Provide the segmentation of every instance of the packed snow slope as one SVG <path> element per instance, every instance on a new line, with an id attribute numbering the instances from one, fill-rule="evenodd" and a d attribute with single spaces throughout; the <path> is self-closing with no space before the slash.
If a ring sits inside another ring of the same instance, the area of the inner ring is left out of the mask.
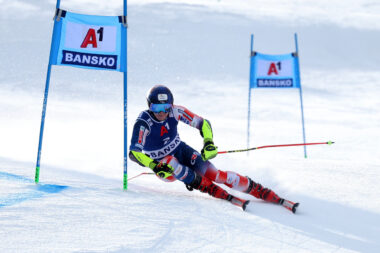
<path id="1" fill-rule="evenodd" d="M 55 0 L 0 0 L 0 252 L 380 252 L 380 169 L 380 66 L 380 4 L 375 0 L 319 1 L 241 0 L 166 1 L 154 0 L 130 0 L 128 7 L 128 141 L 135 118 L 146 108 L 145 93 L 154 84 L 164 84 L 171 88 L 175 97 L 175 102 L 210 120 L 213 127 L 216 145 L 222 150 L 246 148 L 250 34 L 254 34 L 254 49 L 262 53 L 279 54 L 295 51 L 294 32 L 298 35 L 303 90 L 306 136 L 307 142 L 336 141 L 334 145 L 309 146 L 305 160 L 302 147 L 265 149 L 244 153 L 220 155 L 211 161 L 221 170 L 232 170 L 251 177 L 284 197 L 302 204 L 295 215 L 285 209 L 233 191 L 231 193 L 252 200 L 245 212 L 224 201 L 214 199 L 199 192 L 188 192 L 181 182 L 166 183 L 149 174 L 130 180 L 127 191 L 122 191 L 123 159 L 123 94 L 121 73 L 53 66 L 42 152 L 40 184 L 34 185 L 34 174 L 43 99 L 55 4 Z M 303 142 L 298 90 L 253 90 L 252 103 L 251 146 Z M 62 0 L 61 7 L 74 12 L 103 15 L 121 15 L 122 0 Z M 197 130 L 182 124 L 179 129 L 182 140 L 200 151 L 203 140 Z M 150 171 L 129 161 L 128 172 L 129 177 Z"/>

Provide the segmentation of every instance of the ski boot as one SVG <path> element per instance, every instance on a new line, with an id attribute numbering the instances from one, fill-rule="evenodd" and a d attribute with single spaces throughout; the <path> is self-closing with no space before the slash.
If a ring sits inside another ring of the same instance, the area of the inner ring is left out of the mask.
<path id="1" fill-rule="evenodd" d="M 192 183 L 191 183 L 185 186 L 190 192 L 194 189 L 198 190 L 202 192 L 207 193 L 212 196 L 216 198 L 223 199 L 228 201 L 235 205 L 241 207 L 244 211 L 249 202 L 248 200 L 241 199 L 234 196 L 230 194 L 222 188 L 217 185 L 216 185 L 209 179 L 203 176 L 196 174 L 195 173 L 195 177 Z"/>
<path id="2" fill-rule="evenodd" d="M 257 198 L 259 198 L 272 203 L 278 204 L 295 213 L 299 204 L 300 203 L 295 203 L 291 201 L 281 198 L 273 191 L 267 188 L 265 188 L 260 184 L 256 183 L 251 179 L 248 176 L 249 186 L 245 193 L 247 193 Z"/>
<path id="3" fill-rule="evenodd" d="M 267 188 L 265 188 L 260 184 L 254 182 L 251 178 L 247 177 L 249 184 L 248 188 L 245 192 L 257 198 L 262 199 L 268 202 L 271 202 L 277 204 L 281 204 L 281 198 L 273 191 Z"/>

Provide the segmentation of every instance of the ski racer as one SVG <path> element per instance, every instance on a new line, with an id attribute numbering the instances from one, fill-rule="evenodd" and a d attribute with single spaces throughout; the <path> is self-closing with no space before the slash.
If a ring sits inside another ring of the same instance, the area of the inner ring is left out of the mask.
<path id="1" fill-rule="evenodd" d="M 178 105 L 174 105 L 174 99 L 171 91 L 166 86 L 160 85 L 156 85 L 150 89 L 147 95 L 148 110 L 142 111 L 135 122 L 132 135 L 129 155 L 130 159 L 142 166 L 149 167 L 159 177 L 165 181 L 173 181 L 177 179 L 185 184 L 188 190 L 195 189 L 209 194 L 213 197 L 226 200 L 245 209 L 249 201 L 235 197 L 216 184 L 223 184 L 235 190 L 243 192 L 263 200 L 274 203 L 284 205 L 284 199 L 280 198 L 275 192 L 270 189 L 264 187 L 250 178 L 231 171 L 223 171 L 216 168 L 209 160 L 213 158 L 219 153 L 213 141 L 213 132 L 209 121 L 193 113 L 184 107 Z M 200 153 L 181 140 L 177 131 L 177 126 L 180 121 L 193 127 L 198 129 L 203 139 L 204 145 Z M 294 203 L 289 201 L 287 208 L 291 210 Z"/>

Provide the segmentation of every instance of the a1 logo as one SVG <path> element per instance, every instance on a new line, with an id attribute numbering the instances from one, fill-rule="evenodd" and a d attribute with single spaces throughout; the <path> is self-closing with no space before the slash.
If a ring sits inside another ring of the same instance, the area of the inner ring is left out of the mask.
<path id="1" fill-rule="evenodd" d="M 96 33 L 99 34 L 99 38 L 98 39 L 100 42 L 104 40 L 103 39 L 104 27 L 100 27 L 95 33 L 95 29 L 91 28 L 88 31 L 81 45 L 81 48 L 87 48 L 90 43 L 92 46 L 92 48 L 97 48 L 98 46 Z"/>
<path id="2" fill-rule="evenodd" d="M 281 62 L 277 62 L 277 63 L 272 62 L 269 67 L 267 75 L 269 76 L 270 75 L 274 73 L 274 74 L 278 75 L 279 73 L 280 70 L 281 72 Z"/>

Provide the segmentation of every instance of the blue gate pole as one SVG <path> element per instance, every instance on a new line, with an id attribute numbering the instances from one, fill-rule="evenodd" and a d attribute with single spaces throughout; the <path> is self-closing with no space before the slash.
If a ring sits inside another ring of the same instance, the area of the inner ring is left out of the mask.
<path id="1" fill-rule="evenodd" d="M 51 62 L 50 62 L 52 51 L 53 45 L 54 31 L 53 29 L 51 44 L 49 59 L 49 62 L 47 70 L 47 75 L 46 79 L 44 97 L 42 113 L 40 129 L 39 141 L 37 158 L 35 174 L 35 181 L 36 185 L 39 181 L 40 167 L 41 154 L 43 138 L 44 127 L 46 114 L 48 95 L 50 82 L 51 68 Z M 56 9 L 59 9 L 60 5 L 60 0 L 57 0 L 56 5 Z"/>
<path id="2" fill-rule="evenodd" d="M 252 69 L 253 45 L 253 34 L 251 34 L 251 39 L 250 56 L 250 73 L 248 95 L 248 117 L 247 122 L 248 120 L 247 127 L 247 148 L 249 148 L 250 142 L 250 119 L 251 111 L 250 113 L 251 105 L 251 93 L 252 77 L 253 79 L 252 73 Z M 249 154 L 249 152 L 247 152 L 247 157 Z"/>
<path id="3" fill-rule="evenodd" d="M 127 168 L 127 132 L 128 134 L 127 127 L 127 61 L 128 57 L 127 50 L 127 28 L 125 28 L 126 36 L 126 40 L 124 43 L 125 50 L 126 56 L 126 67 L 123 78 L 124 84 L 123 88 L 124 98 L 124 159 L 123 164 L 124 168 L 123 183 L 123 190 L 127 190 L 128 186 L 127 183 L 128 179 Z M 124 0 L 123 9 L 123 14 L 127 19 L 127 0 Z"/>
<path id="4" fill-rule="evenodd" d="M 302 87 L 300 77 L 300 71 L 299 58 L 298 47 L 297 34 L 295 32 L 295 37 L 296 55 L 296 61 L 297 67 L 296 65 L 297 73 L 297 77 L 299 85 L 300 85 L 299 90 L 300 97 L 301 113 L 302 123 L 303 135 L 303 139 L 304 143 L 306 143 L 305 128 L 304 119 L 303 102 Z M 306 146 L 304 146 L 304 157 L 307 158 Z"/>

